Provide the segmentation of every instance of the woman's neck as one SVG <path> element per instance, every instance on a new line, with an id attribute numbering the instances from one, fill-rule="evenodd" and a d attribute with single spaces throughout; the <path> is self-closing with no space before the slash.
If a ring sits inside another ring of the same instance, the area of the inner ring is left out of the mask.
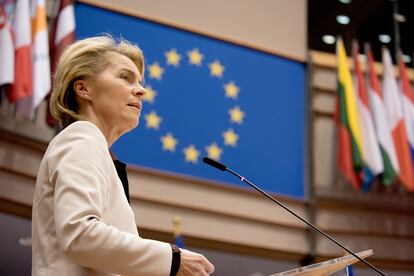
<path id="1" fill-rule="evenodd" d="M 119 133 L 116 129 L 116 128 L 109 126 L 103 119 L 98 116 L 93 112 L 82 112 L 86 120 L 92 123 L 100 129 L 106 140 L 108 145 L 109 149 L 115 141 L 120 137 Z"/>

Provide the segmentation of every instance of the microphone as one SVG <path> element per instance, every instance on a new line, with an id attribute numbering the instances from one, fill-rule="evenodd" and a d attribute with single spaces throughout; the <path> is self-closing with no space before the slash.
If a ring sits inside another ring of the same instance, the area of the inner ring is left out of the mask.
<path id="1" fill-rule="evenodd" d="M 385 274 L 374 266 L 354 253 L 332 237 L 316 226 L 300 216 L 288 207 L 279 201 L 274 198 L 244 177 L 229 168 L 223 164 L 208 157 L 204 157 L 203 162 L 222 171 L 226 171 L 230 173 L 240 179 L 241 181 L 246 183 L 265 196 L 293 215 L 300 220 L 312 228 L 316 231 L 323 235 L 334 243 L 353 256 L 377 272 L 381 275 L 385 276 Z"/>

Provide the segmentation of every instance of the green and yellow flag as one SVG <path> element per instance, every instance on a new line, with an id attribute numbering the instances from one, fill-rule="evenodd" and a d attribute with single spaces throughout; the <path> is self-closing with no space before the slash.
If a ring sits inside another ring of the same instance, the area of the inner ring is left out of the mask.
<path id="1" fill-rule="evenodd" d="M 362 140 L 358 114 L 358 110 L 357 99 L 351 75 L 349 68 L 348 61 L 344 45 L 342 39 L 338 38 L 336 46 L 336 51 L 338 67 L 338 108 L 337 112 L 338 116 L 338 162 L 339 168 L 354 188 L 359 189 L 361 181 L 359 174 L 363 166 L 362 155 Z"/>

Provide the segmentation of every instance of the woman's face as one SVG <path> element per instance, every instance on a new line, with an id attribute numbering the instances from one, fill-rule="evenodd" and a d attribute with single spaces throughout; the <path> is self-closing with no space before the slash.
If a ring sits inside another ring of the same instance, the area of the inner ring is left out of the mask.
<path id="1" fill-rule="evenodd" d="M 88 108 L 86 113 L 88 118 L 95 122 L 101 129 L 105 135 L 118 136 L 114 139 L 138 126 L 142 106 L 142 98 L 146 92 L 141 85 L 142 77 L 135 64 L 127 57 L 121 54 L 113 52 L 108 52 L 107 57 L 109 62 L 103 72 L 96 78 L 87 79 Z"/>

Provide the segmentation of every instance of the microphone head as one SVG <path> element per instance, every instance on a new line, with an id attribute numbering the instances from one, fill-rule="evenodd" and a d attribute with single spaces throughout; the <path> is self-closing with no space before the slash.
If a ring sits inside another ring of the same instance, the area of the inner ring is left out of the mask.
<path id="1" fill-rule="evenodd" d="M 203 162 L 218 169 L 222 171 L 226 171 L 227 167 L 223 164 L 208 157 L 204 157 L 203 160 Z"/>

